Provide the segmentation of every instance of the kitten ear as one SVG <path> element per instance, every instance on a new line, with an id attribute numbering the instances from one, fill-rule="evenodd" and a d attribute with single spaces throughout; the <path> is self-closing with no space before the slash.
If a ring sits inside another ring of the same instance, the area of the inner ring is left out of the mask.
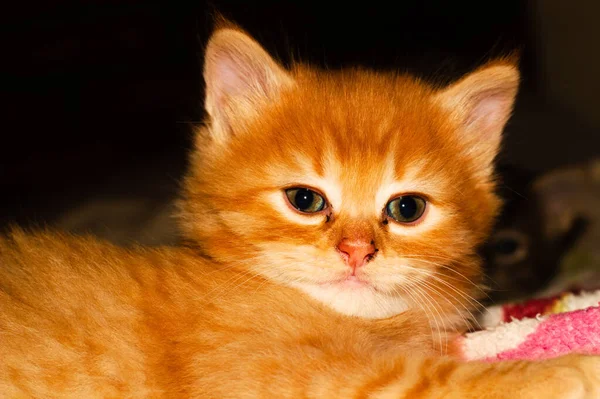
<path id="1" fill-rule="evenodd" d="M 519 80 L 519 74 L 515 60 L 504 59 L 492 62 L 476 70 L 450 86 L 439 91 L 435 97 L 436 102 L 444 109 L 448 111 L 457 126 L 458 132 L 458 140 L 462 143 L 467 155 L 473 158 L 484 174 L 491 174 L 493 161 L 499 150 L 503 128 L 511 115 L 518 88 Z"/>
<path id="2" fill-rule="evenodd" d="M 217 139 L 226 139 L 231 133 L 233 124 L 255 116 L 260 107 L 270 102 L 275 101 L 281 90 L 292 83 L 292 79 L 268 54 L 259 44 L 246 34 L 232 25 L 227 24 L 214 32 L 208 43 L 205 56 L 204 77 L 206 84 L 206 92 L 205 107 L 211 118 L 213 135 Z"/>

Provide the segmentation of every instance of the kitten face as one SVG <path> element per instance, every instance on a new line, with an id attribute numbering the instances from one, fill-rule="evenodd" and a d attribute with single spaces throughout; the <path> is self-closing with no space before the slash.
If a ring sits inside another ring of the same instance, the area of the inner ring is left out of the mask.
<path id="1" fill-rule="evenodd" d="M 492 192 L 491 163 L 496 152 L 502 127 L 509 115 L 518 79 L 513 66 L 502 62 L 486 67 L 448 88 L 438 91 L 409 77 L 360 71 L 322 72 L 300 67 L 289 73 L 280 68 L 254 41 L 240 31 L 228 29 L 216 32 L 208 46 L 205 73 L 210 126 L 199 131 L 192 171 L 186 182 L 186 200 L 182 202 L 183 224 L 189 239 L 198 243 L 207 254 L 220 261 L 237 265 L 283 284 L 294 286 L 344 314 L 373 318 L 389 317 L 415 306 L 426 307 L 433 316 L 456 311 L 470 296 L 480 272 L 473 249 L 487 233 L 498 204 Z"/>

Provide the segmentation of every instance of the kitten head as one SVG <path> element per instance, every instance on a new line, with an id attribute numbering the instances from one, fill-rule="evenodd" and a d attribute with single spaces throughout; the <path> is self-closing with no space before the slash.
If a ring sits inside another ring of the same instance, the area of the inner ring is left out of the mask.
<path id="1" fill-rule="evenodd" d="M 182 223 L 188 239 L 218 262 L 235 264 L 279 283 L 295 286 L 342 313 L 373 318 L 388 317 L 418 305 L 433 315 L 454 312 L 469 299 L 480 272 L 474 248 L 484 239 L 499 205 L 493 191 L 492 164 L 499 147 L 503 126 L 509 117 L 518 85 L 518 73 L 513 63 L 502 59 L 488 64 L 450 86 L 438 90 L 410 76 L 361 70 L 323 71 L 298 65 L 289 72 L 276 63 L 254 40 L 235 27 L 218 28 L 208 43 L 204 70 L 208 124 L 199 130 L 182 203 Z"/>

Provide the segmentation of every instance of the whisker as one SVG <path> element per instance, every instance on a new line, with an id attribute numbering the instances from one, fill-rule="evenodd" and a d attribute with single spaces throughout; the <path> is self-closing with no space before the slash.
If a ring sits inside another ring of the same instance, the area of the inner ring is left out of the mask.
<path id="1" fill-rule="evenodd" d="M 418 256 L 410 255 L 402 255 L 403 258 L 414 259 L 418 261 L 440 267 L 457 274 L 458 275 L 468 282 L 474 287 L 480 291 L 489 298 L 489 294 L 484 290 L 480 286 L 480 285 L 475 283 L 463 274 L 456 270 L 444 264 L 431 261 Z M 436 257 L 444 260 L 450 260 L 452 259 L 441 257 Z"/>
<path id="2" fill-rule="evenodd" d="M 419 281 L 418 283 L 423 285 L 424 287 L 428 288 L 436 293 L 454 307 L 457 313 L 462 319 L 466 325 L 471 326 L 472 321 L 479 325 L 476 319 L 472 312 L 460 301 L 458 301 L 460 304 L 471 317 L 471 322 L 463 316 L 462 312 L 458 309 L 456 305 L 445 296 L 448 295 L 452 298 L 456 300 L 456 297 L 449 293 L 445 293 L 439 290 L 433 285 L 426 281 Z M 463 295 L 459 291 L 453 290 L 460 295 Z M 437 281 L 444 283 L 441 279 Z M 448 287 L 453 289 L 453 287 L 449 286 Z M 466 301 L 470 302 L 469 300 Z"/>
<path id="3" fill-rule="evenodd" d="M 434 306 L 432 302 L 428 299 L 429 297 L 418 284 L 414 281 L 408 280 L 414 285 L 411 287 L 415 289 L 414 294 L 418 294 L 419 298 L 424 299 L 431 305 L 438 314 L 437 307 Z M 440 324 L 438 324 L 437 318 L 433 312 L 430 312 L 431 318 L 435 322 L 438 335 L 439 346 L 441 353 L 439 354 L 443 355 L 445 351 L 444 344 L 443 346 L 442 340 Z"/>
<path id="4" fill-rule="evenodd" d="M 433 328 L 430 322 L 429 323 L 430 315 L 429 311 L 424 308 L 423 305 L 422 301 L 420 301 L 416 300 L 412 293 L 410 292 L 406 289 L 404 287 L 398 286 L 397 288 L 401 290 L 407 295 L 410 297 L 414 304 L 416 304 L 420 310 L 421 309 L 427 316 L 428 321 L 427 323 L 430 329 L 432 344 L 435 339 L 434 336 Z M 393 289 L 398 295 L 402 296 L 397 290 L 395 286 Z M 434 318 L 432 313 L 430 318 Z"/>
<path id="5" fill-rule="evenodd" d="M 475 298 L 471 296 L 466 293 L 459 290 L 448 283 L 442 279 L 438 277 L 440 274 L 435 272 L 432 274 L 428 271 L 420 269 L 407 265 L 403 265 L 402 267 L 425 275 L 433 278 L 458 294 L 465 300 L 470 303 L 474 302 L 475 303 L 482 308 L 485 306 Z"/>
<path id="6" fill-rule="evenodd" d="M 203 299 L 208 300 L 212 293 L 217 293 L 213 296 L 210 298 L 213 302 L 220 297 L 224 293 L 228 291 L 231 286 L 235 285 L 239 281 L 248 276 L 252 272 L 248 271 L 243 271 L 226 280 L 223 284 L 219 285 L 212 290 L 207 293 L 203 296 Z"/>
<path id="7" fill-rule="evenodd" d="M 443 319 L 438 309 L 435 305 L 433 299 L 424 291 L 417 286 L 413 288 L 418 289 L 413 293 L 417 294 L 428 302 L 439 317 L 439 319 L 432 314 L 438 333 L 440 348 L 442 350 L 442 354 L 445 353 L 444 344 L 443 346 L 442 340 L 440 324 Z M 410 281 L 410 278 L 406 278 Z"/>

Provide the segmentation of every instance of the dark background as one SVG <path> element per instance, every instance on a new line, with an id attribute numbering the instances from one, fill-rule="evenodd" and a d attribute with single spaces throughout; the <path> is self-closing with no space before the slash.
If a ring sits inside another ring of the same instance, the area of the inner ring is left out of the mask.
<path id="1" fill-rule="evenodd" d="M 3 11 L 2 92 L 3 96 L 0 156 L 0 224 L 12 221 L 46 223 L 65 210 L 95 198 L 116 198 L 139 195 L 166 201 L 174 196 L 190 142 L 190 123 L 201 121 L 203 96 L 201 74 L 202 50 L 211 29 L 212 12 L 216 9 L 248 30 L 272 53 L 287 63 L 293 58 L 332 68 L 359 64 L 375 68 L 405 70 L 435 81 L 447 81 L 493 57 L 520 48 L 522 55 L 523 84 L 514 117 L 508 127 L 506 145 L 500 161 L 537 172 L 599 156 L 600 99 L 599 27 L 600 2 L 585 0 L 569 3 L 559 0 L 482 2 L 415 1 L 379 2 L 240 2 L 226 1 L 202 2 L 129 0 L 111 1 L 88 0 L 68 1 L 20 2 Z"/>

